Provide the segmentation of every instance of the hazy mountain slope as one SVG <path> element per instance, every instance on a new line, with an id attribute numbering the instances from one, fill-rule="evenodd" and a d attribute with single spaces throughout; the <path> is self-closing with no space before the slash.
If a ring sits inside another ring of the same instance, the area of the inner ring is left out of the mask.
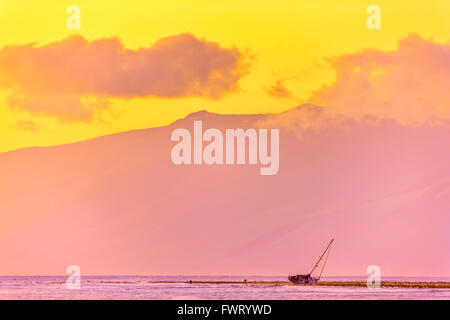
<path id="1" fill-rule="evenodd" d="M 226 128 L 253 127 L 264 122 L 266 115 L 220 115 L 198 112 L 167 127 L 127 132 L 67 145 L 43 148 L 31 148 L 0 154 L 0 251 L 1 257 L 0 274 L 63 274 L 68 264 L 79 264 L 84 274 L 280 274 L 307 271 L 332 236 L 336 239 L 327 270 L 328 274 L 345 275 L 364 274 L 368 264 L 380 265 L 383 274 L 398 275 L 448 275 L 450 264 L 449 208 L 450 204 L 450 128 L 403 128 L 391 122 L 348 122 L 344 126 L 331 123 L 325 128 L 297 132 L 280 127 L 280 170 L 276 176 L 260 176 L 258 166 L 174 166 L 170 159 L 170 152 L 175 143 L 170 141 L 170 134 L 177 127 L 192 129 L 194 119 L 202 119 L 204 127 Z M 285 113 L 288 118 L 295 109 Z"/>

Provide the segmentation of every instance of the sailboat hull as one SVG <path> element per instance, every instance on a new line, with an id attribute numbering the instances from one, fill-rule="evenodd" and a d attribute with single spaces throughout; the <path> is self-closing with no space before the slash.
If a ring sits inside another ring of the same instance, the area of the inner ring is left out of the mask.
<path id="1" fill-rule="evenodd" d="M 296 276 L 289 276 L 288 278 L 292 283 L 300 285 L 310 285 L 314 284 L 319 280 L 316 278 L 299 275 Z"/>

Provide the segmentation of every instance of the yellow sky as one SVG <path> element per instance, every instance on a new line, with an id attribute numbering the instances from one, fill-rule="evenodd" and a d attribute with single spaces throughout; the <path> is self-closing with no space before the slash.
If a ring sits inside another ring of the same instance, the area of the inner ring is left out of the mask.
<path id="1" fill-rule="evenodd" d="M 450 40 L 450 0 L 409 1 L 377 0 L 373 1 L 357 0 L 279 0 L 275 1 L 249 0 L 179 0 L 151 1 L 75 0 L 71 1 L 53 0 L 41 0 L 35 3 L 28 0 L 0 0 L 0 47 L 11 44 L 22 44 L 34 42 L 40 45 L 59 40 L 77 32 L 89 40 L 119 35 L 126 47 L 133 49 L 150 46 L 161 37 L 189 32 L 197 37 L 218 43 L 225 48 L 235 46 L 242 51 L 248 50 L 255 57 L 251 65 L 250 74 L 239 81 L 241 91 L 227 95 L 218 100 L 210 100 L 203 98 L 188 98 L 166 99 L 159 98 L 113 99 L 111 112 L 101 121 L 86 123 L 80 122 L 68 123 L 49 117 L 32 116 L 24 111 L 11 110 L 7 103 L 8 92 L 0 88 L 0 152 L 31 146 L 53 145 L 77 141 L 121 131 L 165 125 L 194 111 L 205 109 L 211 112 L 226 113 L 262 113 L 283 111 L 305 102 L 313 91 L 334 80 L 334 73 L 322 59 L 370 48 L 388 50 L 396 48 L 397 41 L 412 32 L 442 43 Z M 367 15 L 366 8 L 374 3 L 381 8 L 381 30 L 369 30 L 366 26 Z M 66 8 L 74 3 L 81 8 L 81 30 L 68 30 Z M 281 78 L 293 97 L 282 99 L 269 96 L 265 90 Z M 34 131 L 18 126 L 17 122 L 30 120 L 39 124 L 40 128 Z"/>

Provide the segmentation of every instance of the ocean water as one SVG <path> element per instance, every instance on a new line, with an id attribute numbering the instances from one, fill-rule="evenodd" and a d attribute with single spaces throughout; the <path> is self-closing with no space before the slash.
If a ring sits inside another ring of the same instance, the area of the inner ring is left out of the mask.
<path id="1" fill-rule="evenodd" d="M 303 300 L 308 299 L 445 299 L 450 300 L 450 289 L 387 288 L 373 289 L 357 287 L 305 286 L 275 285 L 253 285 L 250 281 L 286 281 L 286 277 L 235 276 L 219 277 L 198 276 L 194 277 L 184 276 L 89 276 L 81 277 L 81 289 L 68 289 L 66 283 L 67 276 L 0 276 L 0 299 L 153 299 L 220 299 L 224 300 L 235 299 Z M 249 284 L 186 284 L 181 282 L 192 280 L 197 281 L 241 281 L 246 278 Z M 450 282 L 450 278 L 383 278 L 384 281 L 445 281 Z M 351 277 L 329 277 L 322 280 L 327 281 L 365 281 L 365 278 Z"/>

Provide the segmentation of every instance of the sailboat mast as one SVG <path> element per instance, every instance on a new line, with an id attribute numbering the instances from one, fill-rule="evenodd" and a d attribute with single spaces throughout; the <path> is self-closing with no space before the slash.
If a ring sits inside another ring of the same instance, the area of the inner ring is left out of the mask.
<path id="1" fill-rule="evenodd" d="M 311 275 L 316 268 L 317 268 L 319 263 L 325 254 L 328 250 L 334 240 L 335 239 L 332 239 L 327 247 L 323 253 L 318 260 L 316 264 L 309 274 Z"/>

